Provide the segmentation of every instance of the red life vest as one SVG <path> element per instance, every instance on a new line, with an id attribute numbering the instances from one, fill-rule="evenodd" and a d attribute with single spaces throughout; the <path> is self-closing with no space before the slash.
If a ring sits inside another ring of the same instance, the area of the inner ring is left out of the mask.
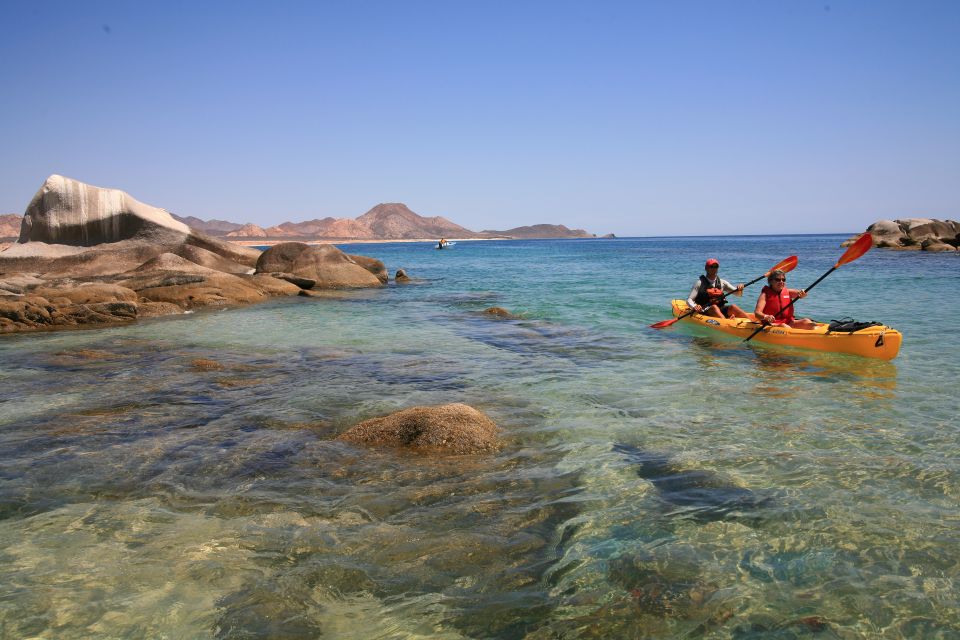
<path id="1" fill-rule="evenodd" d="M 766 315 L 770 315 L 774 316 L 776 322 L 790 323 L 794 321 L 794 309 L 792 305 L 787 308 L 791 302 L 791 298 L 788 287 L 784 287 L 778 295 L 770 286 L 764 286 L 761 292 L 765 297 L 765 301 L 762 313 Z"/>

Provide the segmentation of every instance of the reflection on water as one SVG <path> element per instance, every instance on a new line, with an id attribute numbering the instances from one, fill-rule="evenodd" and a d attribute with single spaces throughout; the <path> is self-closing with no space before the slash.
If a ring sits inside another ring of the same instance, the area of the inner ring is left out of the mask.
<path id="1" fill-rule="evenodd" d="M 797 349 L 771 348 L 764 345 L 754 348 L 744 347 L 740 342 L 697 335 L 689 337 L 692 352 L 701 367 L 707 370 L 735 360 L 738 366 L 745 365 L 745 371 L 752 386 L 747 388 L 754 394 L 773 397 L 787 397 L 795 393 L 789 383 L 805 379 L 816 383 L 839 384 L 856 393 L 871 400 L 891 400 L 896 396 L 897 366 L 892 362 L 839 354 L 825 353 Z"/>

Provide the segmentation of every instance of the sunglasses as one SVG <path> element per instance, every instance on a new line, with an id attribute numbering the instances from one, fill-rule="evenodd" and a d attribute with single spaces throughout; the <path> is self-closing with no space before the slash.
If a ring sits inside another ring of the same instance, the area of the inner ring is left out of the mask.
<path id="1" fill-rule="evenodd" d="M 706 267 L 708 269 L 718 269 L 719 267 L 719 265 L 711 265 Z"/>
<path id="2" fill-rule="evenodd" d="M 784 278 L 775 278 L 770 281 L 774 282 L 784 282 L 787 280 Z"/>

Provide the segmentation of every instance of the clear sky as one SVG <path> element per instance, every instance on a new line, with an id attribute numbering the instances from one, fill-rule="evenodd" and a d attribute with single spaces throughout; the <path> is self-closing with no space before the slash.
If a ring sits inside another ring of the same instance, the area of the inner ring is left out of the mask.
<path id="1" fill-rule="evenodd" d="M 476 231 L 550 222 L 619 236 L 855 232 L 879 218 L 914 217 L 960 218 L 960 1 L 680 1 L 364 0 L 301 2 L 0 1 L 0 213 L 21 213 L 48 174 L 58 173 L 99 186 L 120 188 L 142 201 L 184 215 L 269 225 L 322 217 L 357 217 L 379 202 L 402 202 L 423 216 L 441 215 Z"/>

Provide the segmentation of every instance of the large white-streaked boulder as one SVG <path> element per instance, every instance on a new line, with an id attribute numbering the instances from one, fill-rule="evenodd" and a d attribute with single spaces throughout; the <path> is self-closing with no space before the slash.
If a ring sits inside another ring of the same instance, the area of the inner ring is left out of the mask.
<path id="1" fill-rule="evenodd" d="M 65 275 L 92 277 L 125 272 L 163 253 L 174 253 L 195 262 L 229 273 L 248 273 L 259 258 L 260 251 L 212 238 L 191 229 L 162 209 L 142 203 L 123 191 L 92 186 L 54 174 L 46 180 L 27 207 L 21 226 L 19 241 L 0 253 L 0 272 L 31 272 L 55 276 Z"/>
<path id="2" fill-rule="evenodd" d="M 74 246 L 88 246 L 119 241 L 152 234 L 158 231 L 171 232 L 185 236 L 192 232 L 187 225 L 176 220 L 165 210 L 142 203 L 123 191 L 92 186 L 60 175 L 51 175 L 40 188 L 26 209 L 18 242 L 41 242 Z"/>

